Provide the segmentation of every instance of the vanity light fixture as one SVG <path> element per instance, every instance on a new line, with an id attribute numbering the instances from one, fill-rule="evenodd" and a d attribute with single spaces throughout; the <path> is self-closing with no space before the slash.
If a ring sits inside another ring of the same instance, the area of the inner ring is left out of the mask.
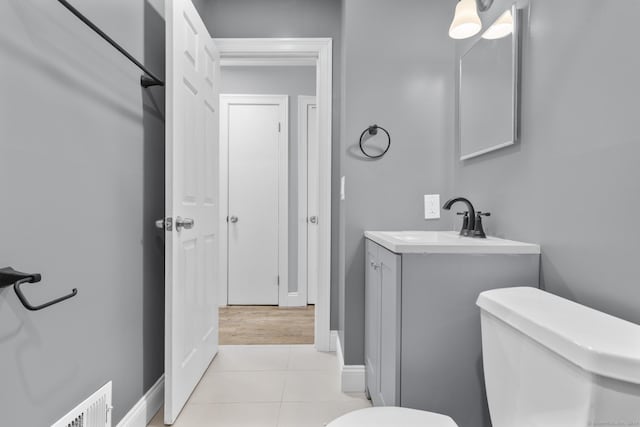
<path id="1" fill-rule="evenodd" d="M 513 32 L 513 18 L 511 10 L 507 10 L 496 20 L 494 24 L 490 27 L 483 33 L 482 38 L 491 40 L 498 39 L 502 38 L 507 36 Z"/>
<path id="2" fill-rule="evenodd" d="M 477 7 L 476 0 L 460 0 L 456 6 L 454 17 L 449 30 L 449 36 L 454 39 L 463 39 L 471 37 L 477 34 L 481 30 L 482 26 Z"/>
<path id="3" fill-rule="evenodd" d="M 458 3 L 455 9 L 454 17 L 449 30 L 449 36 L 454 39 L 463 39 L 471 37 L 477 34 L 482 28 L 482 24 L 477 11 L 483 12 L 489 9 L 493 3 L 494 0 L 458 0 Z"/>

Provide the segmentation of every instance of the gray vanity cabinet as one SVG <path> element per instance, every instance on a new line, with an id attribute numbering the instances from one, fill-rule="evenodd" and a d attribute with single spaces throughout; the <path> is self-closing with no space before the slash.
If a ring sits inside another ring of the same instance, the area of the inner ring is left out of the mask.
<path id="1" fill-rule="evenodd" d="M 365 323 L 366 373 L 367 390 L 375 406 L 395 405 L 399 397 L 400 315 L 399 305 L 400 291 L 398 284 L 400 280 L 401 264 L 401 257 L 375 244 L 367 244 L 366 289 L 365 318 L 369 320 Z"/>
<path id="2" fill-rule="evenodd" d="M 516 286 L 539 286 L 539 254 L 395 253 L 366 238 L 365 329 L 365 362 L 367 390 L 375 406 L 390 405 L 420 409 L 450 415 L 460 427 L 491 427 L 486 400 L 482 362 L 480 314 L 475 304 L 478 295 L 485 290 Z"/>

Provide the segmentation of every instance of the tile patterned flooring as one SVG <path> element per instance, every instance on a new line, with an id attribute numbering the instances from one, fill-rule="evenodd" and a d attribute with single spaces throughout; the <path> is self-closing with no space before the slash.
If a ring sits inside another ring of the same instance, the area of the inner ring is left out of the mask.
<path id="1" fill-rule="evenodd" d="M 267 345 L 261 346 L 250 345 L 246 346 L 221 346 L 219 352 L 191 397 L 174 426 L 184 427 L 321 427 L 346 412 L 370 406 L 364 394 L 345 394 L 340 391 L 338 367 L 335 353 L 322 353 L 315 350 L 312 345 Z M 162 425 L 162 409 L 148 426 L 158 427 Z"/>

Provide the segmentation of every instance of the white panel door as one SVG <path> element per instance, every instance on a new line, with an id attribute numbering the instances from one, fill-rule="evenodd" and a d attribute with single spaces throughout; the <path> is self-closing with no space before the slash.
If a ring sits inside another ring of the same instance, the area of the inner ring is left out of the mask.
<path id="1" fill-rule="evenodd" d="M 286 199 L 287 186 L 281 181 L 286 179 L 286 138 L 281 137 L 286 123 L 287 97 L 230 97 L 230 101 L 225 104 L 225 121 L 228 128 L 226 133 L 228 150 L 228 303 L 240 305 L 278 305 L 280 277 L 283 273 L 281 266 L 286 267 L 286 254 L 282 246 L 287 227 L 286 217 L 282 211 L 282 201 Z"/>
<path id="2" fill-rule="evenodd" d="M 307 117 L 306 125 L 307 165 L 307 210 L 309 218 L 307 229 L 307 300 L 308 304 L 316 304 L 317 298 L 317 293 L 319 269 L 319 253 L 318 249 L 319 241 L 319 231 L 318 227 L 319 215 L 319 156 L 318 133 L 318 118 L 317 105 L 315 103 L 307 105 L 306 117 Z"/>
<path id="3" fill-rule="evenodd" d="M 173 424 L 187 400 L 215 355 L 218 347 L 217 283 L 218 277 L 218 217 L 219 213 L 218 192 L 218 137 L 219 55 L 212 39 L 190 0 L 166 0 L 166 75 L 166 214 L 173 222 L 166 230 L 165 393 L 164 420 L 166 424 Z"/>
<path id="4" fill-rule="evenodd" d="M 316 304 L 319 275 L 319 175 L 318 112 L 315 96 L 298 96 L 299 146 L 299 210 L 301 216 L 298 229 L 299 267 L 298 283 L 303 299 L 299 305 Z"/>

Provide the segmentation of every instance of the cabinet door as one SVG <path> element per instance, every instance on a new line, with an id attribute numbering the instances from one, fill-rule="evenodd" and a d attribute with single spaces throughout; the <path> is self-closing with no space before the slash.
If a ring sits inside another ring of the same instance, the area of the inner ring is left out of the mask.
<path id="1" fill-rule="evenodd" d="M 378 374 L 379 368 L 379 326 L 380 318 L 379 314 L 380 302 L 380 280 L 378 254 L 378 245 L 366 239 L 365 274 L 365 358 L 366 388 L 374 404 L 378 404 L 379 388 Z"/>
<path id="2" fill-rule="evenodd" d="M 401 285 L 401 256 L 380 247 L 379 254 L 380 290 L 380 314 L 379 323 L 380 327 L 379 362 L 380 367 L 378 372 L 379 390 L 381 405 L 400 405 L 400 345 L 401 333 L 400 329 L 401 301 L 400 293 Z"/>

